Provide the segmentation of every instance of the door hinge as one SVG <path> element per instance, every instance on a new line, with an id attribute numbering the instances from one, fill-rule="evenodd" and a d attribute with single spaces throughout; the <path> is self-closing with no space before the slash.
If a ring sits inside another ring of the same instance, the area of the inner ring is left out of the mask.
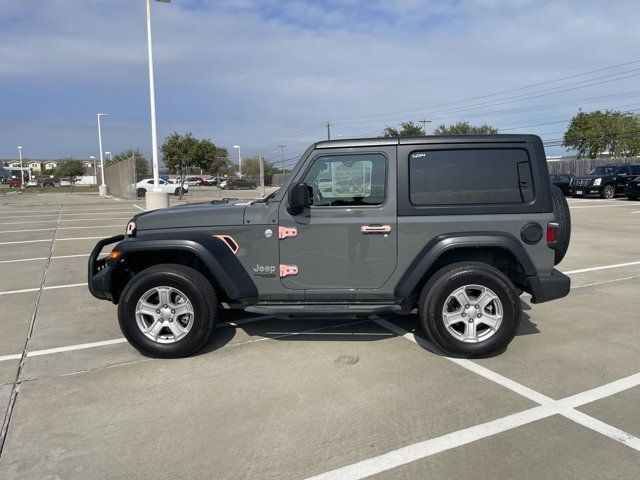
<path id="1" fill-rule="evenodd" d="M 292 275 L 297 275 L 298 273 L 298 267 L 295 265 L 286 265 L 280 264 L 279 269 L 281 278 Z"/>
<path id="2" fill-rule="evenodd" d="M 278 234 L 278 238 L 280 239 L 284 239 L 290 237 L 296 237 L 298 232 L 296 228 L 288 228 L 280 226 L 279 225 Z"/>

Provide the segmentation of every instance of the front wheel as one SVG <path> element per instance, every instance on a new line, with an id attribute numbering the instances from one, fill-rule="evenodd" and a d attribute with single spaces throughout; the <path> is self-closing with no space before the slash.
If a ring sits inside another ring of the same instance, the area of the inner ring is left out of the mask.
<path id="1" fill-rule="evenodd" d="M 478 262 L 464 262 L 445 266 L 434 274 L 424 287 L 419 302 L 419 315 L 421 324 L 428 338 L 445 351 L 456 354 L 474 356 L 491 354 L 506 348 L 517 332 L 521 319 L 522 311 L 516 288 L 502 272 L 486 264 Z"/>
<path id="2" fill-rule="evenodd" d="M 141 271 L 128 283 L 123 292 L 118 307 L 118 317 L 121 330 L 129 342 L 143 355 L 162 358 L 175 358 L 189 356 L 201 348 L 211 335 L 217 318 L 218 302 L 215 292 L 209 281 L 199 272 L 191 268 L 175 264 L 160 264 Z"/>
<path id="3" fill-rule="evenodd" d="M 140 198 L 144 198 L 146 195 L 146 190 L 143 188 L 139 188 L 137 191 L 137 197 Z"/>
<path id="4" fill-rule="evenodd" d="M 613 185 L 605 185 L 601 193 L 601 198 L 608 199 L 613 199 L 615 196 L 615 186 Z"/>

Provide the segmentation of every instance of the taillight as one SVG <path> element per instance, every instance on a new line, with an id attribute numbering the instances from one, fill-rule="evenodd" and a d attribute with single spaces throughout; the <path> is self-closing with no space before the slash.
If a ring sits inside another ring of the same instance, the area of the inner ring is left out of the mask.
<path id="1" fill-rule="evenodd" d="M 557 246 L 558 235 L 558 231 L 559 225 L 556 223 L 550 222 L 552 223 L 548 223 L 547 228 L 547 245 L 553 248 Z"/>

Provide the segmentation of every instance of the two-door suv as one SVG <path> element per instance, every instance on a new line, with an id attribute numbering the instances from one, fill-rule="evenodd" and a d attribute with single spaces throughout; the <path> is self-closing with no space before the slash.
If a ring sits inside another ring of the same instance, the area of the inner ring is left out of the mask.
<path id="1" fill-rule="evenodd" d="M 146 356 L 175 357 L 190 355 L 204 345 L 213 330 L 223 306 L 280 317 L 360 317 L 386 313 L 408 314 L 416 308 L 426 336 L 449 353 L 483 355 L 504 349 L 516 334 L 522 316 L 520 294 L 530 292 L 532 304 L 565 297 L 571 288 L 569 278 L 553 268 L 567 252 L 571 226 L 568 207 L 561 191 L 550 184 L 542 140 L 533 135 L 487 135 L 384 138 L 326 141 L 309 146 L 280 189 L 262 200 L 224 204 L 200 203 L 141 213 L 130 220 L 125 234 L 99 241 L 89 259 L 89 288 L 94 296 L 117 303 L 120 327 L 131 344 Z M 106 258 L 99 256 L 104 246 L 118 242 Z"/>

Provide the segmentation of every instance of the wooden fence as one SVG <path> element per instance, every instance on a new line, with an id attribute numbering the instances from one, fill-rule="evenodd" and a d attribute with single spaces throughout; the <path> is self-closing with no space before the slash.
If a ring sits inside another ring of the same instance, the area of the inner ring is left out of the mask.
<path id="1" fill-rule="evenodd" d="M 588 159 L 590 158 L 574 159 L 548 160 L 547 162 L 549 173 L 566 173 L 576 175 L 583 175 L 587 174 L 596 167 L 602 165 L 638 164 L 640 164 L 640 158 L 636 157 L 624 158 L 612 158 L 604 157 L 602 158 Z"/>

